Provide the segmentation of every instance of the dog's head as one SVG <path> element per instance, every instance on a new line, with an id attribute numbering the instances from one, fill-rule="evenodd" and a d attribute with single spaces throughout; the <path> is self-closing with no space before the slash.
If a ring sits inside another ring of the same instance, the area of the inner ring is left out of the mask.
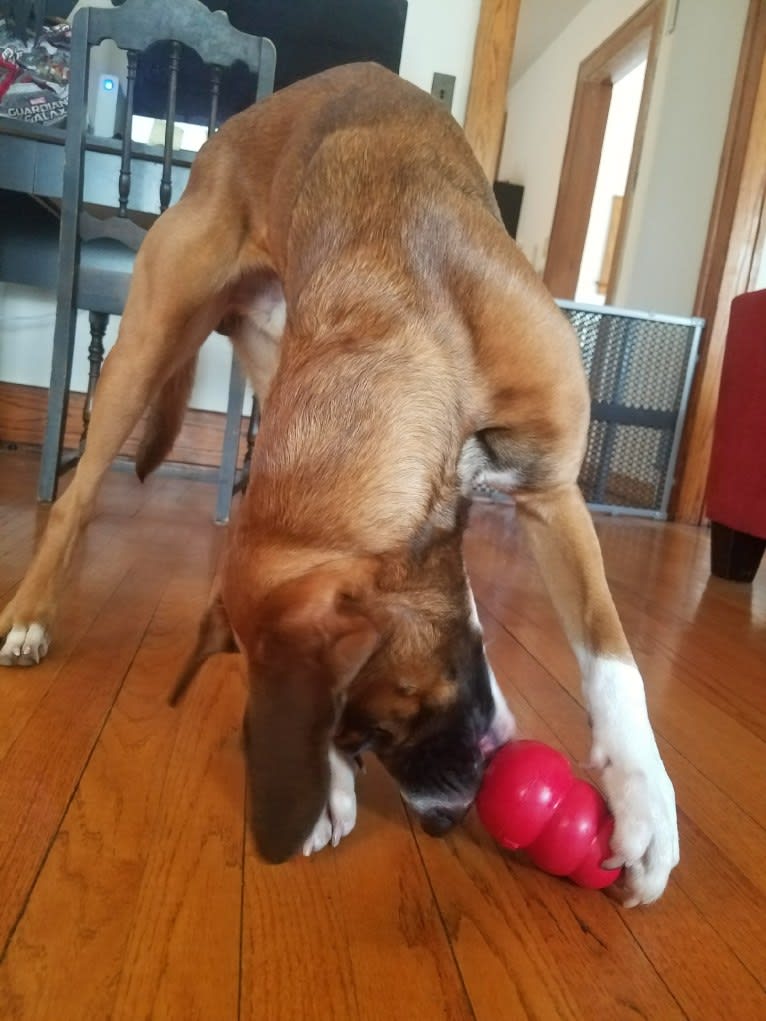
<path id="1" fill-rule="evenodd" d="M 485 659 L 481 634 L 463 566 L 459 533 L 437 536 L 425 547 L 384 558 L 350 558 L 319 566 L 275 588 L 256 605 L 248 598 L 246 572 L 231 569 L 224 578 L 223 599 L 213 603 L 200 634 L 206 653 L 232 646 L 226 618 L 247 660 L 249 695 L 245 724 L 252 825 L 258 849 L 267 861 L 283 861 L 298 850 L 326 804 L 329 785 L 328 751 L 331 741 L 349 754 L 376 752 L 429 833 L 442 834 L 464 815 L 478 791 L 487 751 L 509 737 L 509 718 Z"/>
<path id="2" fill-rule="evenodd" d="M 478 619 L 463 565 L 459 533 L 436 533 L 427 547 L 384 566 L 377 581 L 390 626 L 385 638 L 360 670 L 352 684 L 335 735 L 335 743 L 349 754 L 372 750 L 396 780 L 405 799 L 430 835 L 443 834 L 464 816 L 478 791 L 488 753 L 510 737 L 511 720 L 488 665 Z"/>

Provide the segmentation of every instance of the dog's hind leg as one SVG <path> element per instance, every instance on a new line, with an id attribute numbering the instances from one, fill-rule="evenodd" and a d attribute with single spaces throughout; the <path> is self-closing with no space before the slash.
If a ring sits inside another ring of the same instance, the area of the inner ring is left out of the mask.
<path id="1" fill-rule="evenodd" d="M 87 444 L 69 487 L 53 506 L 43 538 L 15 597 L 0 615 L 0 665 L 29 665 L 38 662 L 46 652 L 64 578 L 79 536 L 91 514 L 101 479 L 155 393 L 180 366 L 187 363 L 220 319 L 222 296 L 227 284 L 224 267 L 236 268 L 236 251 L 228 254 L 205 245 L 202 218 L 188 215 L 182 201 L 165 213 L 150 231 L 138 255 L 117 342 L 107 358 L 97 387 Z M 183 272 L 179 271 L 178 258 L 184 259 Z"/>
<path id="2" fill-rule="evenodd" d="M 199 625 L 197 640 L 177 677 L 175 685 L 168 701 L 171 706 L 177 705 L 183 697 L 201 668 L 211 656 L 220 653 L 237 653 L 238 647 L 220 593 L 219 583 L 217 579 L 212 591 L 209 604 Z"/>
<path id="3" fill-rule="evenodd" d="M 198 354 L 196 350 L 162 385 L 152 402 L 136 456 L 135 465 L 137 477 L 142 481 L 163 462 L 169 453 L 182 425 L 194 381 Z"/>

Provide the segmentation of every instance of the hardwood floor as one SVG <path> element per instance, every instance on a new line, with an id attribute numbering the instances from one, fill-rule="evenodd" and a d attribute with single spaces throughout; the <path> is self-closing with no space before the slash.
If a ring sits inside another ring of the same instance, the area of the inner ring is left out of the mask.
<path id="1" fill-rule="evenodd" d="M 601 518 L 598 525 L 613 590 L 644 675 L 657 736 L 679 797 L 683 859 L 662 902 L 625 912 L 606 896 L 545 875 L 495 848 L 474 817 L 445 840 L 433 840 L 414 828 L 391 782 L 372 760 L 360 781 L 360 823 L 338 849 L 275 868 L 256 860 L 244 824 L 245 791 L 240 742 L 243 691 L 236 656 L 213 661 L 177 711 L 165 703 L 176 671 L 192 639 L 224 534 L 212 524 L 213 486 L 158 477 L 142 487 L 128 474 L 111 472 L 73 577 L 50 658 L 32 671 L 0 670 L 0 1019 L 107 1019 L 364 1021 L 673 1018 L 736 1020 L 766 1018 L 766 566 L 750 588 L 710 578 L 706 531 L 642 521 Z M 493 665 L 524 733 L 550 742 L 578 761 L 587 755 L 587 727 L 574 664 L 530 560 L 518 543 L 512 509 L 482 504 L 473 510 L 466 552 Z M 34 503 L 36 462 L 26 453 L 0 453 L 0 599 L 6 599 L 20 578 L 47 513 Z"/>

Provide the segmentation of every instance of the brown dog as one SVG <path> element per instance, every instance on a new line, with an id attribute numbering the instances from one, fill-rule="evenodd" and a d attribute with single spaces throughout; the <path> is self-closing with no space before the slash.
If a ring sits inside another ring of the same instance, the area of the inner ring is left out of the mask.
<path id="1" fill-rule="evenodd" d="M 586 439 L 589 403 L 576 337 L 500 223 L 490 188 L 455 121 L 425 94 L 375 65 L 341 67 L 293 86 L 227 122 L 198 155 L 184 197 L 153 226 L 139 254 L 118 343 L 106 362 L 94 406 L 88 445 L 69 489 L 53 508 L 45 537 L 15 598 L 0 619 L 5 663 L 32 663 L 44 654 L 66 567 L 108 465 L 150 401 L 156 408 L 137 463 L 142 477 L 166 455 L 182 415 L 196 353 L 206 335 L 223 322 L 263 404 L 249 486 L 186 680 L 209 653 L 239 646 L 246 658 L 250 693 L 248 754 L 256 840 L 270 861 L 339 840 L 354 824 L 355 804 L 350 756 L 368 747 L 378 753 L 429 830 L 441 833 L 464 813 L 477 791 L 485 756 L 512 733 L 512 720 L 487 665 L 461 554 L 465 491 L 482 472 L 514 493 L 518 513 L 580 664 L 593 730 L 592 756 L 616 819 L 612 862 L 626 863 L 629 904 L 659 897 L 678 858 L 674 795 L 648 722 L 643 687 L 607 588 L 597 539 L 576 482 Z"/>

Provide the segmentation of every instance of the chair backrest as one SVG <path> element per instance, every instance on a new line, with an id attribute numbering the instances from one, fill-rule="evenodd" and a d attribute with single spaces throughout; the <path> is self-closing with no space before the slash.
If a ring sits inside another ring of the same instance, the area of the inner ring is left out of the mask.
<path id="1" fill-rule="evenodd" d="M 273 91 L 276 56 L 273 42 L 263 37 L 249 35 L 232 27 L 223 11 L 212 12 L 199 0 L 127 0 L 117 8 L 80 8 L 73 18 L 65 167 L 63 184 L 61 238 L 62 258 L 69 245 L 76 254 L 79 239 L 111 238 L 135 250 L 146 232 L 128 217 L 133 159 L 148 159 L 145 148 L 135 146 L 132 140 L 136 71 L 141 55 L 156 43 L 168 44 L 169 59 L 164 141 L 157 211 L 164 212 L 172 198 L 173 145 L 178 71 L 183 46 L 197 53 L 210 72 L 209 135 L 218 127 L 218 104 L 221 76 L 224 70 L 240 63 L 258 78 L 253 100 L 259 99 Z M 122 137 L 120 167 L 115 194 L 116 216 L 102 220 L 82 212 L 85 152 L 88 142 L 88 91 L 90 50 L 105 40 L 110 40 L 127 55 L 127 82 L 121 130 Z"/>

